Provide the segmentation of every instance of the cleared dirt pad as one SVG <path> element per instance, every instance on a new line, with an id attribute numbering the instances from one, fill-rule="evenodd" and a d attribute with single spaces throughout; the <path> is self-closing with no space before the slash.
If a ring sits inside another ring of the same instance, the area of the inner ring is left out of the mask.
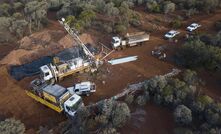
<path id="1" fill-rule="evenodd" d="M 173 116 L 171 112 L 167 108 L 154 105 L 154 104 L 149 103 L 144 107 L 136 107 L 138 108 L 134 111 L 132 113 L 131 119 L 126 126 L 121 129 L 120 132 L 123 134 L 165 134 L 172 134 L 172 131 L 174 127 Z"/>
<path id="2" fill-rule="evenodd" d="M 0 106 L 1 104 L 0 111 L 1 111 L 0 116 L 7 118 L 8 117 L 15 117 L 16 119 L 20 119 L 25 125 L 27 129 L 39 128 L 39 126 L 45 126 L 52 127 L 56 125 L 60 122 L 65 119 L 65 117 L 40 104 L 39 104 L 35 101 L 27 96 L 24 89 L 17 84 L 19 83 L 9 77 L 6 67 L 0 67 L 0 96 Z M 28 81 L 24 79 L 23 83 L 28 83 Z"/>

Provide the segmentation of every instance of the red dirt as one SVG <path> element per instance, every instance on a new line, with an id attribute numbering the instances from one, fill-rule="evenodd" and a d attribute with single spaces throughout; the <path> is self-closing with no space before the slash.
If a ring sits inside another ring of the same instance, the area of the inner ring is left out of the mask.
<path id="1" fill-rule="evenodd" d="M 38 103 L 26 95 L 25 92 L 24 88 L 20 87 L 18 84 L 31 82 L 28 80 L 23 80 L 23 81 L 18 83 L 18 82 L 12 79 L 9 75 L 6 68 L 4 67 L 0 67 L 0 88 L 1 86 L 0 93 L 0 105 L 1 105 L 0 109 L 1 113 L 0 112 L 0 117 L 5 117 L 5 118 L 9 117 L 13 117 L 22 121 L 25 125 L 27 129 L 31 129 L 35 128 L 36 129 L 40 127 L 38 126 L 45 126 L 52 127 L 56 125 L 60 122 L 64 120 L 66 118 L 61 114 L 59 114 L 48 108 Z"/>
<path id="2" fill-rule="evenodd" d="M 124 134 L 135 134 L 133 133 L 140 134 L 171 134 L 174 132 L 172 131 L 175 125 L 173 121 L 173 117 L 172 112 L 167 109 L 167 108 L 154 105 L 155 104 L 148 103 L 150 104 L 146 104 L 145 107 L 142 107 L 140 108 L 144 109 L 146 113 L 144 115 L 140 114 L 134 116 L 132 112 L 132 117 L 130 121 L 122 128 L 120 130 L 121 133 Z M 138 107 L 137 109 L 139 109 Z M 145 120 L 142 120 L 143 119 Z"/>
<path id="3" fill-rule="evenodd" d="M 19 46 L 15 43 L 3 43 L 5 44 L 0 44 L 0 60 L 7 55 L 13 50 L 17 48 Z"/>

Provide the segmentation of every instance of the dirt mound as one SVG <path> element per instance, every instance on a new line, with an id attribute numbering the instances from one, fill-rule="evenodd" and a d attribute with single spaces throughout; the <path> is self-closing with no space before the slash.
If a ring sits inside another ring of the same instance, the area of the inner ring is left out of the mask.
<path id="1" fill-rule="evenodd" d="M 29 36 L 27 36 L 23 38 L 19 41 L 20 46 L 18 47 L 21 49 L 31 50 L 38 49 L 46 48 L 46 47 L 50 46 L 51 41 L 52 42 L 54 43 L 61 39 L 64 35 L 64 32 L 59 30 L 46 30 L 44 31 L 35 33 Z"/>
<path id="2" fill-rule="evenodd" d="M 21 63 L 20 59 L 22 59 L 22 58 L 30 55 L 33 54 L 33 51 L 30 51 L 22 49 L 17 49 L 19 50 L 14 50 L 10 52 L 7 56 L 0 61 L 0 64 L 16 65 L 20 65 Z"/>
<path id="3" fill-rule="evenodd" d="M 50 56 L 59 52 L 65 49 L 65 48 L 69 48 L 76 44 L 73 38 L 69 35 L 64 36 L 65 34 L 63 31 L 59 30 L 43 30 L 45 31 L 38 32 L 26 37 L 22 38 L 19 42 L 19 48 L 16 50 L 11 51 L 7 56 L 0 61 L 0 64 L 15 65 L 20 65 L 34 60 L 44 56 Z M 94 38 L 96 37 L 93 37 L 89 34 L 83 34 L 79 36 L 83 43 L 89 43 L 94 44 Z"/>

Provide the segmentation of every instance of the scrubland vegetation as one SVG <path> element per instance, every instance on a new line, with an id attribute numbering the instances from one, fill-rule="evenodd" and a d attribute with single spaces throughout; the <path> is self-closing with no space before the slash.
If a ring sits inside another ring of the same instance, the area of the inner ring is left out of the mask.
<path id="1" fill-rule="evenodd" d="M 167 14 L 175 11 L 176 10 L 180 10 L 185 12 L 187 17 L 189 17 L 200 12 L 210 13 L 215 11 L 221 5 L 219 0 L 180 0 L 173 0 L 169 1 L 157 0 L 92 0 L 94 1 L 86 0 L 48 0 L 50 1 L 42 0 L 15 0 L 10 2 L 6 1 L 1 3 L 0 8 L 0 26 L 1 31 L 5 31 L 0 33 L 1 37 L 0 42 L 14 40 L 13 36 L 14 34 L 18 38 L 20 38 L 35 31 L 40 30 L 43 26 L 47 25 L 48 20 L 47 17 L 47 11 L 53 11 L 57 13 L 57 19 L 64 17 L 69 24 L 74 28 L 80 31 L 84 29 L 89 27 L 93 27 L 102 28 L 104 32 L 111 33 L 113 32 L 118 33 L 124 33 L 129 26 L 133 26 L 137 27 L 141 24 L 140 19 L 139 13 L 134 10 L 134 6 L 144 5 L 146 9 L 146 12 L 161 13 Z M 174 27 L 179 27 L 178 21 L 175 21 Z"/>
<path id="2" fill-rule="evenodd" d="M 198 36 L 194 36 L 186 41 L 186 42 L 179 50 L 176 55 L 176 59 L 177 63 L 186 67 L 195 68 L 205 68 L 211 70 L 220 70 L 221 68 L 221 32 L 218 32 L 215 36 L 205 35 Z M 218 23 L 217 21 L 216 25 Z"/>
<path id="3" fill-rule="evenodd" d="M 130 104 L 138 105 L 142 106 L 149 101 L 153 102 L 158 105 L 167 107 L 173 111 L 174 116 L 174 120 L 176 123 L 176 127 L 174 133 L 181 134 L 179 133 L 198 134 L 214 134 L 220 132 L 221 118 L 221 104 L 205 94 L 203 94 L 197 89 L 202 82 L 197 76 L 196 72 L 190 70 L 186 70 L 182 75 L 180 79 L 176 78 L 166 78 L 161 76 L 157 76 L 151 79 L 146 81 L 144 87 L 144 92 L 140 96 L 134 95 L 128 95 L 126 98 L 126 102 L 128 102 L 128 99 Z"/>

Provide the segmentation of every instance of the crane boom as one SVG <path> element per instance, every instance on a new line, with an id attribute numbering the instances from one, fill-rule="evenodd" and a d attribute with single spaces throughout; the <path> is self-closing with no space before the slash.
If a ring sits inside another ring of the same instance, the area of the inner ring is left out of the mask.
<path id="1" fill-rule="evenodd" d="M 62 17 L 62 20 L 58 20 L 60 24 L 64 26 L 65 30 L 70 34 L 77 43 L 77 44 L 81 45 L 81 46 L 83 49 L 86 55 L 87 55 L 94 59 L 95 57 L 94 56 L 90 51 L 84 44 L 80 39 L 78 35 L 74 32 L 74 29 L 70 28 L 70 26 L 66 23 L 65 22 L 65 21 Z"/>

